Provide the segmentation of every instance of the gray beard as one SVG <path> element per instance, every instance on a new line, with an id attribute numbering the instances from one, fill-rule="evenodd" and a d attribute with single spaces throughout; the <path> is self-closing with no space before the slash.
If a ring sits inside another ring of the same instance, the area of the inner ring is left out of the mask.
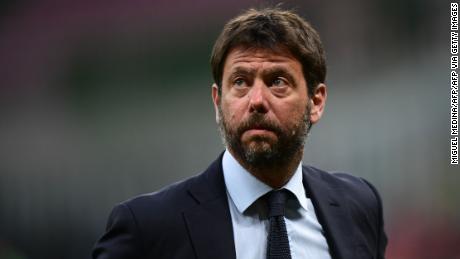
<path id="1" fill-rule="evenodd" d="M 304 113 L 303 120 L 293 128 L 285 130 L 278 125 L 265 119 L 265 115 L 260 113 L 255 113 L 246 121 L 245 121 L 235 129 L 229 126 L 219 104 L 218 108 L 219 116 L 219 129 L 225 146 L 235 155 L 237 160 L 241 162 L 246 169 L 252 169 L 263 170 L 266 168 L 282 168 L 289 164 L 291 160 L 296 158 L 298 153 L 302 152 L 306 139 L 311 127 L 310 115 L 311 107 L 309 101 Z M 268 129 L 276 134 L 278 138 L 277 142 L 272 144 L 266 143 L 261 143 L 264 141 L 263 137 L 253 140 L 261 142 L 256 147 L 252 146 L 246 147 L 241 143 L 241 136 L 246 130 L 255 125 L 263 125 L 264 128 Z"/>

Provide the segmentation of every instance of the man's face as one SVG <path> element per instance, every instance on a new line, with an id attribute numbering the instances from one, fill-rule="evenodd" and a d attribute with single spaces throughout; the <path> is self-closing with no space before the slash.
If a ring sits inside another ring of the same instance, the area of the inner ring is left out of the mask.
<path id="1" fill-rule="evenodd" d="M 282 162 L 303 149 L 304 140 L 311 123 L 315 123 L 321 115 L 310 116 L 313 108 L 316 114 L 318 112 L 313 99 L 308 98 L 306 81 L 303 75 L 301 63 L 287 52 L 276 52 L 266 49 L 255 49 L 235 48 L 229 52 L 224 65 L 223 71 L 221 95 L 218 94 L 217 86 L 213 85 L 213 98 L 218 122 L 227 146 L 233 154 L 252 166 L 268 166 L 273 163 Z M 325 88 L 323 84 L 323 95 L 325 100 Z"/>

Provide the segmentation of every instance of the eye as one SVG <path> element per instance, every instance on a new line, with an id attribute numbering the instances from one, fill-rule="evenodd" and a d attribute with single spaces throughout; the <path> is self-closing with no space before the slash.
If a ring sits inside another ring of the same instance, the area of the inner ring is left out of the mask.
<path id="1" fill-rule="evenodd" d="M 239 78 L 235 79 L 233 83 L 235 86 L 242 87 L 246 86 L 246 81 L 242 78 Z"/>
<path id="2" fill-rule="evenodd" d="M 275 78 L 272 82 L 272 86 L 278 87 L 282 87 L 287 85 L 287 81 L 280 77 Z"/>

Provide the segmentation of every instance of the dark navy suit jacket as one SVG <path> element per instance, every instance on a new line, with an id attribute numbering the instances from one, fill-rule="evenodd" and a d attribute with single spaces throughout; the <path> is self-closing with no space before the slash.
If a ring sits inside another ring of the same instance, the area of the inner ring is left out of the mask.
<path id="1" fill-rule="evenodd" d="M 96 244 L 93 251 L 93 258 L 102 259 L 135 259 L 139 258 L 190 259 L 236 259 L 231 217 L 229 209 L 220 156 L 203 173 L 165 188 L 157 192 L 140 196 L 116 205 L 110 214 L 105 233 Z M 342 173 L 330 174 L 310 166 L 303 166 L 303 182 L 307 195 L 313 202 L 318 219 L 321 224 L 333 258 L 348 259 L 373 258 L 383 258 L 387 240 L 383 229 L 382 208 L 380 197 L 374 187 L 363 179 Z"/>

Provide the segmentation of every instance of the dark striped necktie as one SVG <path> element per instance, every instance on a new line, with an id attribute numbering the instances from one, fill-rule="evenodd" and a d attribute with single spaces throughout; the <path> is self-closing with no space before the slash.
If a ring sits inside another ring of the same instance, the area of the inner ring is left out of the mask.
<path id="1" fill-rule="evenodd" d="M 291 259 L 290 247 L 284 218 L 285 204 L 288 197 L 288 191 L 284 189 L 272 191 L 267 194 L 268 206 L 268 213 L 270 224 L 267 245 L 267 259 Z"/>

